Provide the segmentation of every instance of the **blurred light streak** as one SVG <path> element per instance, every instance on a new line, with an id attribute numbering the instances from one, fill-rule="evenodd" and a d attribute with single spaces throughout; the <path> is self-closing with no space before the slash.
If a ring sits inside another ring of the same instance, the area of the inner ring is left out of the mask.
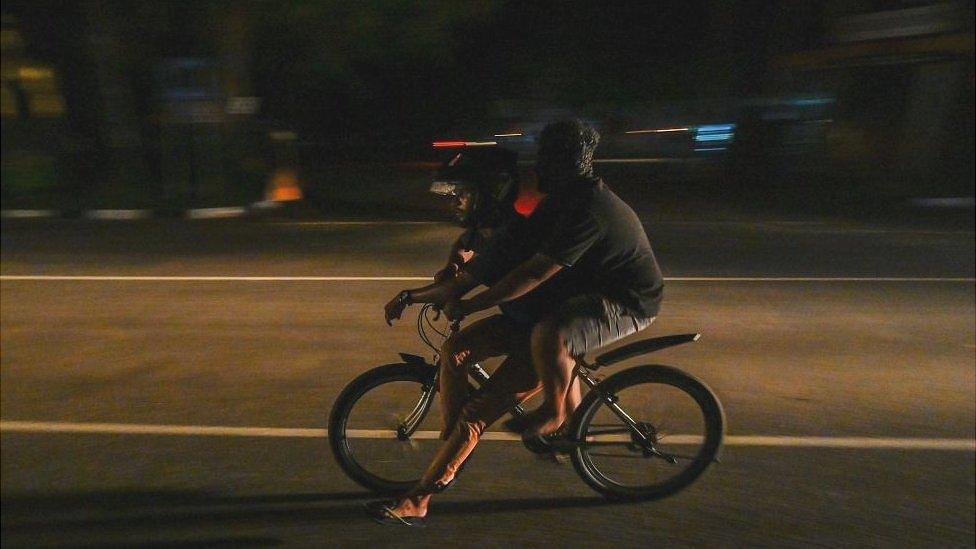
<path id="1" fill-rule="evenodd" d="M 514 137 L 521 136 L 524 134 L 520 133 L 507 133 L 505 134 L 495 134 L 494 137 Z"/>
<path id="2" fill-rule="evenodd" d="M 50 79 L 54 77 L 54 72 L 50 69 L 38 67 L 20 67 L 17 73 L 19 78 L 27 80 L 39 80 Z"/>
<path id="3" fill-rule="evenodd" d="M 690 131 L 690 128 L 686 127 L 679 127 L 675 128 L 651 129 L 639 130 L 635 130 L 624 132 L 627 134 L 635 134 L 658 133 L 677 132 Z"/>
<path id="4" fill-rule="evenodd" d="M 715 133 L 713 134 L 709 134 L 699 135 L 696 137 L 696 141 L 722 141 L 730 139 L 733 135 L 730 133 Z"/>
<path id="5" fill-rule="evenodd" d="M 432 146 L 436 148 L 447 148 L 471 146 L 493 146 L 499 144 L 495 141 L 485 141 L 481 142 L 473 141 L 433 141 Z"/>
<path id="6" fill-rule="evenodd" d="M 718 132 L 727 132 L 732 130 L 735 128 L 735 124 L 716 124 L 712 125 L 702 125 L 696 127 L 697 132 L 701 133 Z"/>

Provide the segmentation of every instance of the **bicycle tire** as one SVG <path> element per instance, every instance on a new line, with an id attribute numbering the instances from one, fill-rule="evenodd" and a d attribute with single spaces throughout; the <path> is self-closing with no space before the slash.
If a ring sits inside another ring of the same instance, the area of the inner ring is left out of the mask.
<path id="1" fill-rule="evenodd" d="M 648 500 L 661 498 L 674 494 L 694 482 L 719 456 L 725 429 L 725 417 L 723 408 L 712 390 L 700 380 L 676 368 L 659 365 L 643 365 L 624 370 L 605 379 L 598 387 L 611 394 L 616 394 L 624 389 L 649 383 L 669 385 L 692 397 L 701 410 L 704 421 L 705 436 L 701 447 L 688 467 L 680 473 L 660 484 L 637 488 L 621 485 L 601 472 L 593 463 L 588 454 L 584 441 L 591 421 L 604 403 L 601 397 L 601 391 L 594 390 L 589 392 L 581 403 L 570 427 L 569 435 L 576 444 L 570 455 L 574 468 L 582 479 L 593 489 L 609 499 L 626 500 Z"/>
<path id="2" fill-rule="evenodd" d="M 433 366 L 420 364 L 397 363 L 380 366 L 363 373 L 347 385 L 337 398 L 329 414 L 328 429 L 329 446 L 333 455 L 343 472 L 358 484 L 372 491 L 382 493 L 398 493 L 409 490 L 420 478 L 405 481 L 395 481 L 369 471 L 357 462 L 346 435 L 346 426 L 350 415 L 354 407 L 367 392 L 383 384 L 399 381 L 414 382 L 421 386 L 433 383 L 436 370 Z"/>

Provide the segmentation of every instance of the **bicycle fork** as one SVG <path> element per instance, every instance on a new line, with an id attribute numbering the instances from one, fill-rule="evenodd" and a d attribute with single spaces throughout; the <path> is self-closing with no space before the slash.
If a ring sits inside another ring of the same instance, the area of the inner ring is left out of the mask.
<path id="1" fill-rule="evenodd" d="M 406 441 L 418 429 L 433 403 L 439 380 L 439 373 L 437 371 L 429 384 L 425 384 L 422 388 L 420 398 L 414 408 L 402 422 L 397 426 L 396 436 L 399 441 Z M 475 380 L 479 387 L 483 386 L 491 377 L 480 364 L 474 362 L 468 369 L 470 376 Z M 521 405 L 516 405 L 511 411 L 512 415 L 520 416 L 526 413 Z"/>

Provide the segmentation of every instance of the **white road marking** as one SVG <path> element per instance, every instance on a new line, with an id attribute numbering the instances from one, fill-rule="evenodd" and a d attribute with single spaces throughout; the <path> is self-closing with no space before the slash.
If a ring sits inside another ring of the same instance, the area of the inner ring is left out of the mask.
<path id="1" fill-rule="evenodd" d="M 134 435 L 163 435 L 271 437 L 300 438 L 321 438 L 327 436 L 327 431 L 323 429 L 299 428 L 274 428 L 252 427 L 174 425 L 102 423 L 43 422 L 33 421 L 10 421 L 2 420 L 0 424 L 0 432 L 55 433 L 123 434 Z"/>
<path id="2" fill-rule="evenodd" d="M 375 281 L 428 281 L 432 278 L 428 276 L 122 276 L 100 275 L 1 275 L 0 280 L 5 281 L 122 281 L 145 282 L 227 281 L 258 282 L 280 281 L 284 282 L 309 281 L 342 282 Z M 976 278 L 968 277 L 740 277 L 731 276 L 727 277 L 665 277 L 665 281 L 672 282 L 881 282 L 904 283 L 975 283 Z"/>
<path id="3" fill-rule="evenodd" d="M 138 282 L 143 281 L 166 282 L 208 281 L 229 281 L 256 282 L 279 281 L 287 282 L 302 281 L 346 282 L 363 281 L 430 281 L 432 277 L 398 276 L 384 276 L 380 277 L 360 276 L 86 276 L 64 275 L 2 275 L 0 280 L 5 281 L 128 281 Z"/>
<path id="4" fill-rule="evenodd" d="M 279 226 L 363 226 L 386 225 L 442 225 L 454 227 L 454 225 L 446 221 L 407 221 L 385 220 L 349 220 L 347 221 L 315 221 L 283 222 L 279 221 L 269 222 L 268 225 Z"/>
<path id="5" fill-rule="evenodd" d="M 0 433 L 58 433 L 199 436 L 302 438 L 324 438 L 328 436 L 327 430 L 318 428 L 290 428 L 137 424 L 24 421 L 4 421 L 0 422 Z M 725 437 L 724 444 L 730 446 L 793 447 L 858 449 L 938 450 L 947 451 L 976 451 L 976 440 L 956 438 L 852 437 L 778 436 L 745 435 Z M 374 439 L 395 438 L 395 433 L 391 430 L 347 430 L 347 437 Z M 483 435 L 483 440 L 516 442 L 520 440 L 519 436 L 512 433 L 491 431 Z M 698 437 L 687 435 L 674 435 L 667 439 L 670 444 L 692 444 L 698 441 Z M 439 431 L 417 431 L 411 438 L 422 440 L 435 440 L 439 438 Z M 602 437 L 601 440 L 616 440 L 620 437 Z"/>
<path id="6" fill-rule="evenodd" d="M 970 277 L 735 277 L 665 277 L 665 281 L 690 282 L 927 282 L 949 282 L 954 283 L 967 282 L 971 283 L 976 282 L 976 278 Z"/>

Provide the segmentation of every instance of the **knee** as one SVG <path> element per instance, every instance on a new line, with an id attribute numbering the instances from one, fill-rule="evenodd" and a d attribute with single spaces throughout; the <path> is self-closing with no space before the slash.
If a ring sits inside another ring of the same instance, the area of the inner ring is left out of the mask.
<path id="1" fill-rule="evenodd" d="M 487 426 L 485 422 L 471 406 L 465 405 L 462 409 L 457 421 L 456 432 L 467 441 L 478 441 Z"/>
<path id="2" fill-rule="evenodd" d="M 465 360 L 470 352 L 457 336 L 451 336 L 442 344 L 440 356 L 441 369 L 445 372 L 452 373 L 463 368 Z"/>

